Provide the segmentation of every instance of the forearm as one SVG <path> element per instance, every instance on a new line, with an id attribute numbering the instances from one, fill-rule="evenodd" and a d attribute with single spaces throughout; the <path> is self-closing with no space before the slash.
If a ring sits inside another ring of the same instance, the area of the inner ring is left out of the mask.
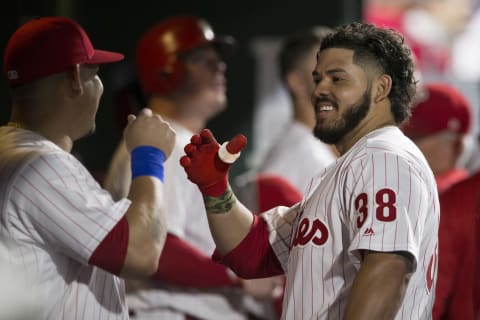
<path id="1" fill-rule="evenodd" d="M 353 284 L 348 301 L 345 316 L 345 320 L 356 319 L 354 320 L 371 319 L 394 319 L 397 312 L 403 300 L 408 283 L 409 275 L 409 263 L 404 256 L 393 253 L 369 253 L 365 258 Z"/>
<path id="2" fill-rule="evenodd" d="M 246 236 L 250 231 L 253 221 L 253 214 L 238 201 L 229 187 L 221 197 L 204 197 L 205 206 L 212 236 L 216 244 L 218 251 L 223 255 L 234 249 Z"/>
<path id="3" fill-rule="evenodd" d="M 141 176 L 134 179 L 130 188 L 129 197 L 132 202 L 126 213 L 126 217 L 129 225 L 129 239 L 127 253 L 124 266 L 121 275 L 130 277 L 138 275 L 143 277 L 153 274 L 158 269 L 158 261 L 165 241 L 166 233 L 166 224 L 163 203 L 163 185 L 161 181 L 156 178 L 148 176 Z"/>

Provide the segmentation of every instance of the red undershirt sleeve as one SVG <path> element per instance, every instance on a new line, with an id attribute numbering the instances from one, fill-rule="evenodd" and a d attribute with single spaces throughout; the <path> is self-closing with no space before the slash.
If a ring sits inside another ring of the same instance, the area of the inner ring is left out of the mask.
<path id="1" fill-rule="evenodd" d="M 261 278 L 285 274 L 269 242 L 269 234 L 266 222 L 258 216 L 254 216 L 254 221 L 250 231 L 244 239 L 240 242 L 238 246 L 224 256 L 222 256 L 216 249 L 213 255 L 213 259 L 228 266 L 239 276 L 246 279 Z"/>
<path id="2" fill-rule="evenodd" d="M 199 288 L 228 287 L 236 286 L 240 285 L 238 279 L 224 266 L 215 262 L 209 257 L 175 235 L 167 234 L 166 242 L 159 261 L 159 266 L 157 271 L 153 276 L 153 278 L 164 282 L 168 282 L 177 285 Z"/>
<path id="3" fill-rule="evenodd" d="M 123 267 L 128 248 L 129 232 L 129 226 L 125 215 L 105 237 L 92 254 L 89 260 L 89 264 L 97 266 L 107 271 L 116 275 L 119 275 Z"/>

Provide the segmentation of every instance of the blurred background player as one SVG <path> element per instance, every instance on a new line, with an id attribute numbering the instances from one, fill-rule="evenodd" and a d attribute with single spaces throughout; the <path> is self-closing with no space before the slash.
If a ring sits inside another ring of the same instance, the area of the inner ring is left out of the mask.
<path id="1" fill-rule="evenodd" d="M 459 91 L 452 86 L 445 83 L 428 83 L 419 90 L 416 99 L 416 103 L 412 109 L 412 115 L 410 119 L 402 128 L 403 133 L 414 141 L 425 156 L 435 176 L 439 193 L 440 194 L 452 185 L 468 177 L 468 172 L 459 162 L 464 151 L 464 139 L 469 134 L 472 121 L 472 111 L 469 102 Z"/>
<path id="2" fill-rule="evenodd" d="M 168 120 L 177 133 L 177 142 L 171 157 L 165 164 L 165 194 L 168 215 L 167 219 L 168 231 L 165 249 L 160 259 L 162 266 L 155 275 L 156 281 L 135 285 L 128 298 L 133 318 L 155 317 L 159 319 L 182 319 L 186 317 L 202 319 L 246 319 L 251 313 L 260 318 L 267 318 L 273 315 L 271 304 L 258 303 L 250 296 L 245 296 L 244 291 L 268 297 L 276 284 L 272 281 L 241 281 L 227 268 L 210 260 L 215 245 L 211 238 L 201 195 L 197 187 L 188 180 L 179 160 L 192 134 L 200 131 L 210 119 L 226 108 L 225 57 L 231 53 L 235 45 L 234 39 L 229 36 L 220 37 L 215 35 L 209 24 L 204 20 L 189 16 L 176 16 L 158 23 L 143 35 L 137 47 L 136 56 L 137 70 L 142 89 L 147 96 L 149 108 Z M 123 197 L 130 184 L 129 160 L 122 141 L 115 153 L 106 177 L 105 186 L 115 198 Z"/>
<path id="3" fill-rule="evenodd" d="M 174 147 L 175 135 L 167 123 L 147 109 L 142 110 L 137 117 L 132 115 L 124 132 L 128 159 L 132 155 L 132 183 L 127 198 L 114 202 L 109 193 L 102 189 L 87 170 L 71 153 L 74 142 L 96 131 L 95 119 L 103 91 L 103 84 L 98 75 L 99 65 L 121 61 L 123 54 L 94 49 L 88 36 L 81 26 L 71 19 L 62 17 L 44 17 L 30 20 L 16 30 L 7 43 L 4 58 L 4 74 L 11 92 L 12 104 L 10 123 L 0 128 L 0 207 L 0 253 L 6 253 L 1 262 L 3 268 L 13 270 L 23 277 L 17 285 L 26 284 L 24 312 L 31 306 L 30 299 L 39 293 L 43 298 L 42 305 L 33 319 L 128 319 L 123 278 L 135 278 L 148 277 L 155 273 L 166 236 L 166 225 L 162 193 L 163 163 Z M 1 319 L 14 319 L 14 314 L 7 315 L 9 308 L 2 304 Z M 2 297 L 1 301 L 14 310 L 14 305 Z M 13 301 L 18 292 L 8 291 Z M 4 290 L 8 290 L 9 284 L 2 281 Z"/>
<path id="4" fill-rule="evenodd" d="M 433 319 L 474 319 L 473 304 L 473 275 L 474 255 L 472 251 L 474 244 L 474 229 L 475 223 L 473 219 L 475 204 L 469 196 L 470 192 L 461 186 L 451 188 L 468 177 L 468 171 L 459 164 L 464 148 L 464 140 L 469 133 L 472 121 L 472 112 L 469 102 L 457 89 L 445 83 L 427 83 L 417 94 L 417 100 L 412 110 L 412 116 L 402 129 L 406 135 L 414 141 L 425 156 L 435 176 L 440 197 L 441 219 L 439 230 L 439 248 L 438 277 L 433 315 Z M 464 204 L 460 198 L 465 199 Z M 459 195 L 458 190 L 463 190 Z"/>
<path id="5" fill-rule="evenodd" d="M 311 75 L 316 63 L 316 56 L 322 40 L 325 35 L 331 32 L 330 28 L 319 26 L 289 34 L 285 39 L 279 54 L 279 67 L 283 82 L 290 95 L 293 112 L 293 118 L 269 150 L 258 168 L 259 173 L 273 174 L 280 175 L 291 183 L 304 194 L 313 176 L 322 171 L 336 159 L 332 148 L 314 137 L 313 130 L 315 123 L 315 116 L 311 101 L 311 96 L 314 86 Z"/>
<path id="6" fill-rule="evenodd" d="M 439 231 L 439 248 L 438 277 L 433 314 L 433 320 L 452 319 L 465 319 L 469 320 L 480 319 L 480 277 L 478 272 L 480 265 L 479 256 L 480 240 L 479 236 L 480 226 L 480 171 L 472 176 L 463 180 L 444 191 L 440 196 L 441 220 Z"/>

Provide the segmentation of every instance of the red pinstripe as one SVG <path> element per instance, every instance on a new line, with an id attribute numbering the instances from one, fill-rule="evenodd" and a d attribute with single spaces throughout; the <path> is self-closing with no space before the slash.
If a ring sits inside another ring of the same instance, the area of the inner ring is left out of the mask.
<path id="1" fill-rule="evenodd" d="M 20 190 L 15 187 L 13 189 L 20 194 L 25 198 L 29 200 L 31 205 L 36 207 L 37 211 L 45 215 L 45 217 L 47 217 L 50 222 L 60 228 L 65 234 L 66 235 L 76 241 L 80 241 L 77 239 L 76 239 L 69 233 L 60 225 L 45 212 L 35 204 L 31 198 L 30 198 Z M 78 243 L 83 246 L 84 248 L 88 248 L 80 242 Z M 40 225 L 40 224 L 37 220 L 37 224 Z M 45 227 L 46 230 L 50 230 L 49 229 Z"/>
<path id="2" fill-rule="evenodd" d="M 47 185 L 51 186 L 51 190 L 55 190 L 57 192 L 57 196 L 58 196 L 62 198 L 73 208 L 77 211 L 82 211 L 64 195 L 63 190 L 61 191 L 57 189 L 55 185 L 51 184 L 49 180 L 43 176 L 43 174 L 36 167 L 32 166 L 32 169 L 42 178 L 43 178 Z M 102 225 L 97 223 L 98 222 L 87 215 L 85 215 L 85 217 L 98 226 L 103 229 L 107 231 Z M 55 174 L 60 177 L 60 174 L 54 169 L 52 169 Z M 44 161 L 47 161 L 43 158 L 40 158 Z M 65 216 L 68 218 L 68 215 Z M 86 230 L 82 228 L 84 231 Z M 98 210 L 101 211 L 103 210 Z"/>

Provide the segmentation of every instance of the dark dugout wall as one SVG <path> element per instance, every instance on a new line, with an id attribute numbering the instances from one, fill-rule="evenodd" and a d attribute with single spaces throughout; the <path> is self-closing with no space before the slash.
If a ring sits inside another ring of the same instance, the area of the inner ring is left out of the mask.
<path id="1" fill-rule="evenodd" d="M 254 72 L 255 64 L 249 48 L 249 41 L 256 36 L 281 36 L 292 31 L 319 24 L 330 26 L 361 19 L 362 1 L 358 0 L 324 1 L 313 0 L 287 1 L 232 0 L 228 1 L 201 0 L 175 1 L 149 1 L 145 0 L 127 1 L 99 0 L 35 0 L 25 1 L 19 0 L 3 4 L 9 7 L 9 15 L 2 14 L 2 27 L 1 42 L 2 56 L 8 37 L 22 21 L 31 16 L 62 15 L 74 18 L 86 29 L 95 47 L 123 52 L 127 61 L 121 66 L 108 66 L 101 68 L 100 73 L 105 88 L 97 118 L 97 130 L 95 135 L 82 139 L 75 144 L 74 151 L 91 171 L 97 174 L 100 178 L 121 135 L 121 131 L 118 124 L 118 102 L 114 101 L 119 86 L 124 83 L 126 74 L 125 67 L 132 64 L 135 45 L 141 34 L 148 28 L 160 20 L 171 15 L 188 14 L 202 17 L 209 21 L 217 34 L 231 34 L 239 41 L 239 50 L 229 61 L 227 74 L 228 84 L 228 109 L 208 124 L 221 142 L 238 132 L 242 132 L 250 138 L 254 101 Z M 0 119 L 3 124 L 9 119 L 9 99 L 5 81 L 2 81 Z M 243 171 L 245 164 L 241 162 L 234 167 L 233 174 Z"/>

